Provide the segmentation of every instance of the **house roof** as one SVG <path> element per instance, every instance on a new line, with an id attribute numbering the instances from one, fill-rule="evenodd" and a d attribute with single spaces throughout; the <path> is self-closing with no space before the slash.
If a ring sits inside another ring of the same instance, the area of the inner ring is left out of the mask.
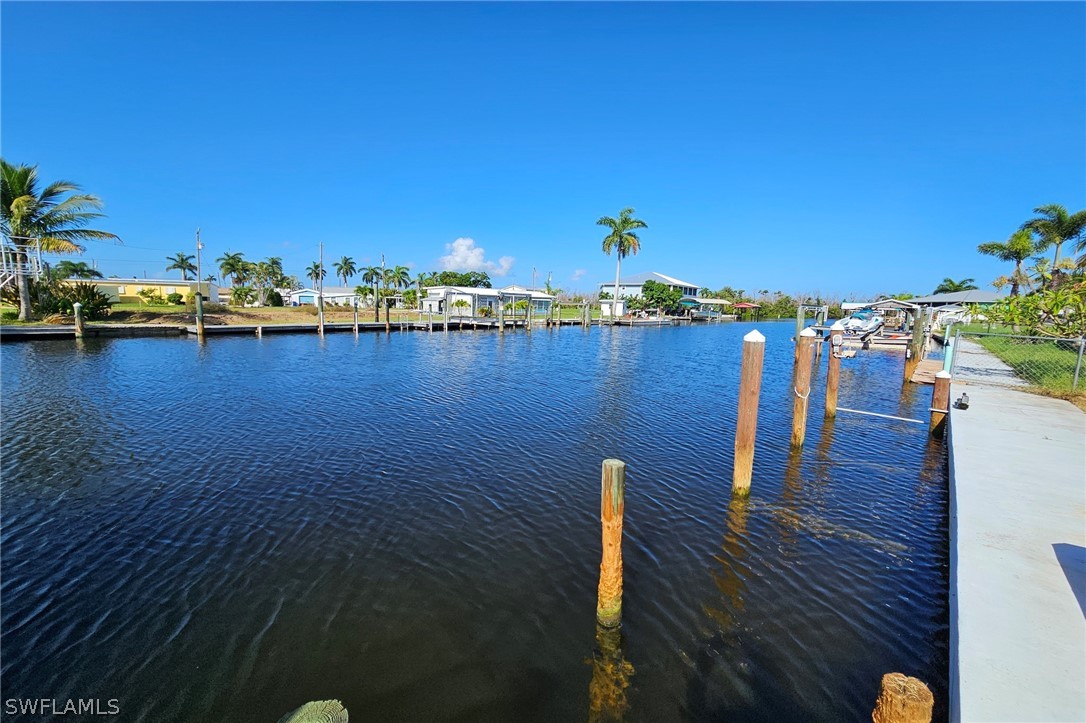
<path id="1" fill-rule="evenodd" d="M 957 303 L 994 303 L 1002 299 L 1002 296 L 994 292 L 979 290 L 964 291 L 930 295 L 923 297 L 915 297 L 909 300 L 913 304 L 936 306 Z"/>
<path id="2" fill-rule="evenodd" d="M 312 294 L 315 295 L 319 293 L 324 297 L 341 296 L 348 296 L 353 297 L 357 295 L 353 288 L 343 287 L 325 287 L 319 292 L 315 289 L 307 287 L 289 292 L 290 295 Z"/>
<path id="3" fill-rule="evenodd" d="M 71 278 L 66 280 L 90 281 L 97 284 L 148 284 L 179 285 L 194 285 L 198 283 L 204 285 L 219 286 L 214 282 L 190 280 L 168 279 L 156 279 L 132 277 L 118 278 L 120 277 L 109 277 L 111 278 L 91 279 L 83 279 Z"/>
<path id="4" fill-rule="evenodd" d="M 680 280 L 676 278 L 656 272 L 648 272 L 619 279 L 619 285 L 642 285 L 646 280 L 651 280 L 671 286 L 678 286 L 694 288 L 698 288 L 697 284 L 692 283 Z M 605 281 L 598 284 L 601 286 L 614 286 L 614 281 Z"/>

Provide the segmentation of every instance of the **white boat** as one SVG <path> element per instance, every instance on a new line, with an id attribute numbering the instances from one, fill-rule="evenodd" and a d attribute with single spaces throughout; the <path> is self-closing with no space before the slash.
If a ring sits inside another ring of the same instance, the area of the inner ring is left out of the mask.
<path id="1" fill-rule="evenodd" d="M 881 328 L 884 322 L 884 318 L 873 310 L 867 309 L 863 309 L 855 312 L 841 321 L 847 333 L 862 335 L 874 332 Z"/>

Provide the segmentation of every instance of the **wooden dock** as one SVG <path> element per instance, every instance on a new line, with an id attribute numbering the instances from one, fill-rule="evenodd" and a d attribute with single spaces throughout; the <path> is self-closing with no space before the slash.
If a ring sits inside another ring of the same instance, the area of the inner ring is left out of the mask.
<path id="1" fill-rule="evenodd" d="M 910 381 L 914 383 L 925 384 L 934 384 L 935 380 L 935 374 L 943 369 L 943 360 L 939 359 L 922 359 L 915 370 Z"/>

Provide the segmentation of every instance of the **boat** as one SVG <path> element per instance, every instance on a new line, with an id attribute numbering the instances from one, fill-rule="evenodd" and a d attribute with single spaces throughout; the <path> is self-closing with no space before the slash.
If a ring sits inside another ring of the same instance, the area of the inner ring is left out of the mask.
<path id="1" fill-rule="evenodd" d="M 867 309 L 863 309 L 855 312 L 841 321 L 845 329 L 846 333 L 863 335 L 875 332 L 883 326 L 884 318 L 873 310 Z"/>

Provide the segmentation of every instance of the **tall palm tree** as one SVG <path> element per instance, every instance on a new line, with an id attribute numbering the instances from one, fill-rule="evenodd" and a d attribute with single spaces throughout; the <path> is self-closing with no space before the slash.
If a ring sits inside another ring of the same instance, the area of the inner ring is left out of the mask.
<path id="1" fill-rule="evenodd" d="M 979 288 L 975 285 L 973 278 L 968 278 L 957 281 L 947 276 L 934 290 L 933 294 L 951 293 L 972 290 Z"/>
<path id="2" fill-rule="evenodd" d="M 406 266 L 398 266 L 388 269 L 386 273 L 388 277 L 389 283 L 397 289 L 402 289 L 408 287 L 411 282 L 409 270 Z"/>
<path id="3" fill-rule="evenodd" d="M 69 260 L 62 260 L 53 267 L 54 278 L 63 279 L 77 278 L 80 279 L 99 279 L 104 277 L 101 273 L 84 262 L 73 262 Z"/>
<path id="4" fill-rule="evenodd" d="M 196 273 L 197 269 L 193 261 L 195 257 L 191 255 L 187 255 L 182 252 L 178 252 L 175 257 L 167 257 L 167 260 L 173 262 L 165 268 L 166 271 L 177 270 L 181 271 L 183 280 L 188 281 L 188 273 Z"/>
<path id="5" fill-rule="evenodd" d="M 1015 261 L 1015 269 L 1010 278 L 1011 288 L 1011 296 L 1017 296 L 1024 276 L 1022 269 L 1022 263 L 1033 253 L 1034 247 L 1030 230 L 1022 229 L 1013 234 L 1006 242 L 988 242 L 978 245 L 978 251 L 983 254 L 995 256 L 1003 261 Z"/>
<path id="6" fill-rule="evenodd" d="M 316 284 L 321 281 L 326 277 L 326 271 L 320 262 L 316 261 L 306 268 L 306 276 L 312 280 Z"/>
<path id="7" fill-rule="evenodd" d="M 40 189 L 37 166 L 13 165 L 0 157 L 0 220 L 3 232 L 11 240 L 16 263 L 16 274 L 19 293 L 19 320 L 28 321 L 31 316 L 29 280 L 25 272 L 29 263 L 28 251 L 32 242 L 44 252 L 72 254 L 82 252 L 84 248 L 75 242 L 85 239 L 120 240 L 115 234 L 84 228 L 87 223 L 104 215 L 98 211 L 104 205 L 95 195 L 76 193 L 81 187 L 70 181 L 62 180 L 51 183 Z"/>
<path id="8" fill-rule="evenodd" d="M 236 253 L 227 252 L 215 261 L 219 264 L 220 275 L 224 280 L 231 279 L 231 285 L 239 285 L 246 274 L 245 266 L 247 262 L 243 259 L 243 253 Z"/>
<path id="9" fill-rule="evenodd" d="M 635 209 L 628 207 L 623 209 L 617 219 L 606 216 L 600 218 L 595 224 L 609 228 L 611 232 L 604 238 L 602 247 L 605 254 L 610 255 L 612 250 L 617 250 L 616 276 L 614 298 L 611 306 L 611 321 L 614 322 L 615 312 L 618 303 L 621 260 L 628 255 L 638 253 L 640 246 L 640 241 L 634 230 L 648 227 L 642 220 L 631 217 Z"/>
<path id="10" fill-rule="evenodd" d="M 1051 247 L 1055 247 L 1052 267 L 1054 276 L 1060 268 L 1060 252 L 1063 243 L 1080 239 L 1086 227 L 1086 209 L 1070 214 L 1065 207 L 1059 204 L 1049 204 L 1033 209 L 1039 216 L 1024 223 L 1020 228 L 1037 234 L 1039 238 L 1036 244 L 1036 251 L 1044 251 Z"/>
<path id="11" fill-rule="evenodd" d="M 348 280 L 356 274 L 357 270 L 355 263 L 350 257 L 344 256 L 338 262 L 333 263 L 337 277 L 342 279 L 344 286 L 348 286 Z"/>
<path id="12" fill-rule="evenodd" d="M 377 266 L 370 266 L 364 268 L 361 273 L 361 277 L 363 282 L 373 287 L 374 297 L 375 321 L 379 321 L 379 307 L 377 295 L 377 284 L 383 277 L 382 268 Z"/>

